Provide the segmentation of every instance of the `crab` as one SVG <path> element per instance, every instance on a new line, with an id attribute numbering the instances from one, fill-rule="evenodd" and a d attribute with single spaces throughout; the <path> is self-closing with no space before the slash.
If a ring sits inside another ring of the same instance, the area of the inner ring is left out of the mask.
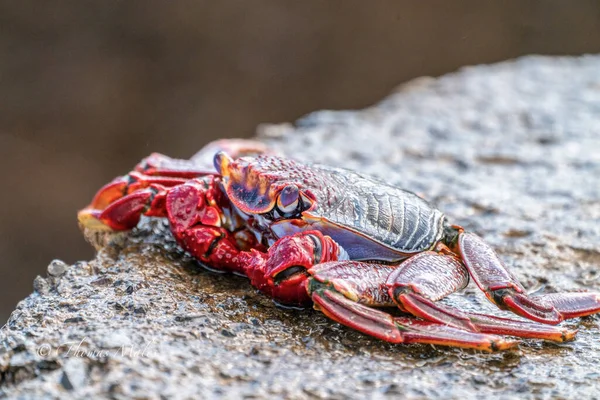
<path id="1" fill-rule="evenodd" d="M 576 330 L 555 326 L 566 319 L 585 316 L 600 312 L 600 294 L 584 292 L 530 295 L 501 261 L 493 249 L 477 235 L 449 222 L 443 213 L 415 194 L 349 170 L 317 164 L 305 164 L 281 156 L 261 143 L 245 140 L 221 140 L 210 144 L 189 160 L 179 160 L 155 153 L 143 160 L 129 174 L 117 178 L 100 189 L 89 205 L 78 213 L 79 223 L 87 230 L 125 231 L 136 227 L 142 215 L 168 219 L 171 232 L 179 245 L 204 265 L 212 269 L 246 276 L 253 286 L 284 306 L 313 306 L 332 320 L 371 336 L 392 343 L 422 343 L 492 351 L 508 349 L 517 345 L 523 337 L 563 342 L 574 339 Z M 438 301 L 466 287 L 471 278 L 487 298 L 500 309 L 513 312 L 525 319 L 502 317 L 460 310 Z"/>

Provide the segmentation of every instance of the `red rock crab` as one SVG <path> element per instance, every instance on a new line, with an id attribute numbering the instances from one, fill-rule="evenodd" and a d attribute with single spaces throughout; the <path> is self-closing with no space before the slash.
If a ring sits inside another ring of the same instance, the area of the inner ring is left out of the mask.
<path id="1" fill-rule="evenodd" d="M 414 194 L 348 170 L 321 165 L 300 163 L 277 155 L 260 143 L 240 140 L 229 140 L 211 143 L 190 160 L 178 160 L 153 153 L 127 175 L 117 178 L 99 190 L 89 206 L 78 213 L 79 222 L 87 229 L 129 230 L 136 226 L 142 215 L 167 218 L 176 241 L 197 259 L 211 268 L 247 276 L 253 286 L 282 304 L 307 305 L 311 303 L 331 319 L 374 337 L 393 343 L 427 343 L 493 351 L 512 347 L 519 342 L 503 335 L 559 341 L 573 340 L 576 331 L 554 326 L 564 320 L 600 312 L 600 294 L 582 292 L 530 296 L 502 263 L 491 247 L 476 235 L 447 222 L 445 215 Z M 502 309 L 511 311 L 531 321 L 460 311 L 437 301 L 465 287 L 471 277 L 490 301 Z M 386 307 L 398 307 L 403 314 L 386 312 Z"/>

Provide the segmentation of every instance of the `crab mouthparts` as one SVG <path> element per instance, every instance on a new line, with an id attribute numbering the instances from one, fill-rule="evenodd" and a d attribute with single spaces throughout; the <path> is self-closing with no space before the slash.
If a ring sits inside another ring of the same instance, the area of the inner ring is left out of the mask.
<path id="1" fill-rule="evenodd" d="M 309 276 L 306 268 L 302 266 L 292 266 L 274 275 L 273 280 L 274 285 L 278 285 L 285 281 L 288 283 L 294 283 Z"/>

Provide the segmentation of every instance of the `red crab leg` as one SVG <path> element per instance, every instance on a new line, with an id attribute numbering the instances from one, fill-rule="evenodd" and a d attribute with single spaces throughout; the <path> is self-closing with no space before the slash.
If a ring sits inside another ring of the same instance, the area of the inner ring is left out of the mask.
<path id="1" fill-rule="evenodd" d="M 454 257 L 431 252 L 425 252 L 414 256 L 397 267 L 356 261 L 339 261 L 317 265 L 308 271 L 313 279 L 327 285 L 350 300 L 369 306 L 392 306 L 395 302 L 403 310 L 423 319 L 459 329 L 474 332 L 499 334 L 559 341 L 571 340 L 577 332 L 541 324 L 459 311 L 460 310 L 434 302 L 464 287 L 468 282 L 468 274 L 460 262 Z"/>
<path id="2" fill-rule="evenodd" d="M 183 179 L 170 177 L 150 177 L 137 172 L 131 172 L 128 175 L 116 178 L 111 182 L 102 187 L 96 194 L 90 204 L 87 208 L 99 210 L 103 210 L 113 202 L 123 197 L 136 191 L 156 185 L 163 187 L 171 187 L 187 182 Z"/>
<path id="3" fill-rule="evenodd" d="M 552 305 L 561 314 L 564 319 L 569 319 L 591 315 L 600 312 L 600 293 L 580 292 L 569 292 L 565 293 L 557 293 L 538 295 L 533 298 L 538 299 Z"/>
<path id="4" fill-rule="evenodd" d="M 254 140 L 242 139 L 221 139 L 209 143 L 205 146 L 193 156 L 191 157 L 190 161 L 197 165 L 209 165 L 214 169 L 213 162 L 214 156 L 220 152 L 224 152 L 234 159 L 241 157 L 248 156 L 252 157 L 263 154 L 277 155 L 278 152 L 270 148 L 263 143 Z"/>
<path id="5" fill-rule="evenodd" d="M 157 184 L 153 184 L 146 188 L 141 189 L 112 201 L 108 204 L 104 205 L 107 199 L 103 198 L 99 199 L 78 213 L 78 220 L 84 227 L 95 229 L 128 230 L 134 228 L 138 223 L 142 214 L 161 217 L 165 216 L 164 202 L 167 188 Z M 112 196 L 113 187 L 108 187 L 105 194 Z"/>
<path id="6" fill-rule="evenodd" d="M 244 258 L 247 263 L 246 273 L 254 286 L 276 300 L 288 304 L 304 304 L 311 299 L 317 308 L 336 321 L 375 337 L 395 343 L 428 343 L 479 349 L 491 351 L 511 347 L 518 342 L 478 332 L 471 332 L 438 322 L 413 320 L 406 318 L 395 318 L 384 312 L 373 309 L 369 306 L 394 306 L 385 280 L 397 267 L 393 266 L 363 263 L 356 261 L 337 261 L 339 249 L 333 240 L 317 231 L 308 231 L 279 239 L 270 249 L 267 254 L 256 251 L 240 253 L 240 258 Z M 481 316 L 476 323 L 492 325 L 498 331 L 498 320 L 495 325 L 485 316 Z M 511 325 L 511 333 L 516 329 Z"/>
<path id="7" fill-rule="evenodd" d="M 460 254 L 464 263 L 473 279 L 489 300 L 502 309 L 507 309 L 526 318 L 539 322 L 550 324 L 557 324 L 565 319 L 588 315 L 600 312 L 600 294 L 594 293 L 558 294 L 539 296 L 528 296 L 522 286 L 503 265 L 492 248 L 479 237 L 472 233 L 463 232 L 459 229 L 459 234 L 456 249 Z"/>
<path id="8" fill-rule="evenodd" d="M 434 322 L 424 321 L 400 317 L 394 317 L 382 311 L 352 301 L 329 287 L 315 280 L 310 280 L 309 290 L 316 309 L 321 311 L 331 319 L 342 324 L 371 336 L 393 343 L 419 343 L 468 348 L 486 351 L 492 351 L 508 349 L 517 345 L 518 341 L 506 339 L 499 336 L 465 331 Z"/>
<path id="9" fill-rule="evenodd" d="M 468 282 L 468 273 L 459 260 L 453 256 L 443 255 L 433 252 L 424 252 L 410 258 L 388 276 L 386 284 L 389 294 L 400 308 L 414 315 L 427 320 L 441 323 L 458 328 L 478 332 L 517 336 L 527 338 L 536 338 L 562 342 L 573 339 L 576 331 L 530 322 L 466 312 L 441 304 L 433 302 L 465 287 Z"/>
<path id="10" fill-rule="evenodd" d="M 214 167 L 210 164 L 196 164 L 189 160 L 177 159 L 158 153 L 152 153 L 151 155 L 145 158 L 135 166 L 134 170 L 149 176 L 156 176 L 175 177 L 187 179 L 190 179 L 207 175 L 215 174 Z"/>
<path id="11" fill-rule="evenodd" d="M 273 152 L 264 144 L 253 140 L 237 139 L 223 139 L 211 142 L 205 146 L 193 156 L 190 160 L 178 159 L 172 158 L 158 153 L 154 153 L 142 160 L 135 168 L 134 170 L 150 176 L 163 176 L 176 177 L 190 179 L 207 175 L 215 175 L 215 169 L 213 162 L 214 155 L 223 150 L 234 159 L 244 156 L 254 156 Z"/>

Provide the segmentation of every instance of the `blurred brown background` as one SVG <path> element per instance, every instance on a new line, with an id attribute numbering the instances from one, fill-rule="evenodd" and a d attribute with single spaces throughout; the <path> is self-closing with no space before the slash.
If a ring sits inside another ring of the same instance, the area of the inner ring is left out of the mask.
<path id="1" fill-rule="evenodd" d="M 5 321 L 18 300 L 32 291 L 32 279 L 55 257 L 71 262 L 92 257 L 93 252 L 77 230 L 76 211 L 87 204 L 99 186 L 129 170 L 137 161 L 154 150 L 178 157 L 188 157 L 213 138 L 251 136 L 257 123 L 291 121 L 311 110 L 361 108 L 379 100 L 398 84 L 418 76 L 444 74 L 465 65 L 494 62 L 527 54 L 578 54 L 600 51 L 600 2 L 580 0 L 576 2 L 554 1 L 373 1 L 197 1 L 193 2 L 139 1 L 0 2 L 0 172 L 1 176 L 0 219 L 0 323 Z"/>

